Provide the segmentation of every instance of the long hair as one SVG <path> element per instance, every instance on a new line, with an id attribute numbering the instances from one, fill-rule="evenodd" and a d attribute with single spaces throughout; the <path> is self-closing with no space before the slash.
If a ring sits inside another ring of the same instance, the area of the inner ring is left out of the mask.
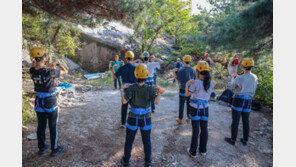
<path id="1" fill-rule="evenodd" d="M 203 71 L 199 73 L 204 76 L 203 85 L 206 92 L 210 87 L 211 81 L 211 77 L 209 71 Z"/>

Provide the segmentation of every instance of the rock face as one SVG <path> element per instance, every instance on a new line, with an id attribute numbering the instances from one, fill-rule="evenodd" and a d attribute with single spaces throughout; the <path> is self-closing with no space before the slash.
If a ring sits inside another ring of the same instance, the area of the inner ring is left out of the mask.
<path id="1" fill-rule="evenodd" d="M 103 46 L 98 45 L 96 42 L 93 42 L 89 44 L 84 46 L 78 53 L 79 60 L 81 64 L 82 67 L 86 70 L 90 72 L 102 72 L 107 70 L 108 68 L 108 62 L 119 52 L 115 49 L 110 49 L 109 47 Z"/>

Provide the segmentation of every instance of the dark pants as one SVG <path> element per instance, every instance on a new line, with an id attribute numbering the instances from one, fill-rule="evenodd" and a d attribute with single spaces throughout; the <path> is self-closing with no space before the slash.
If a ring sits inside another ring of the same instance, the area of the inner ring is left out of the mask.
<path id="1" fill-rule="evenodd" d="M 119 76 L 118 78 L 114 79 L 114 88 L 117 89 L 117 82 L 118 80 L 119 87 L 120 89 L 121 85 L 121 77 Z"/>
<path id="2" fill-rule="evenodd" d="M 128 103 L 124 104 L 122 104 L 121 109 L 121 121 L 122 125 L 125 125 L 126 124 L 127 114 L 128 107 Z"/>
<path id="3" fill-rule="evenodd" d="M 187 118 L 189 118 L 190 109 L 189 111 L 189 109 L 190 97 L 187 97 L 179 95 L 179 119 L 183 120 L 181 119 L 183 119 L 183 115 L 185 102 L 186 100 L 187 114 Z M 185 93 L 185 90 L 182 89 L 181 88 L 179 93 Z"/>
<path id="4" fill-rule="evenodd" d="M 246 100 L 240 98 L 236 98 L 236 96 L 233 100 L 232 105 L 232 117 L 231 134 L 232 140 L 236 141 L 237 137 L 238 129 L 240 118 L 242 115 L 243 129 L 243 139 L 246 141 L 248 141 L 249 133 L 249 128 L 250 130 L 249 123 L 249 118 L 251 107 L 251 105 L 252 99 Z"/>
<path id="5" fill-rule="evenodd" d="M 237 111 L 233 109 L 232 110 L 232 119 L 231 132 L 231 136 L 234 141 L 236 141 L 238 130 L 239 123 L 240 119 L 240 116 L 242 116 L 243 128 L 243 139 L 246 141 L 248 141 L 249 133 L 249 128 L 250 130 L 249 123 L 249 118 L 250 112 L 247 112 Z"/>
<path id="6" fill-rule="evenodd" d="M 157 85 L 157 75 L 154 75 L 153 79 L 154 81 L 154 85 Z"/>
<path id="7" fill-rule="evenodd" d="M 124 148 L 124 159 L 125 163 L 128 163 L 131 156 L 132 147 L 135 136 L 137 132 L 137 130 L 131 130 L 127 128 L 126 129 L 126 140 Z M 151 130 L 144 130 L 140 129 L 142 138 L 142 140 L 144 147 L 145 158 L 145 162 L 150 163 L 151 161 L 151 142 L 150 138 Z M 128 123 L 132 125 L 134 125 L 136 121 L 136 119 L 134 118 L 128 118 Z M 138 119 L 138 126 L 142 127 L 144 126 L 144 122 L 143 119 Z M 151 123 L 151 118 L 147 118 L 146 121 L 147 125 L 150 125 Z"/>
<path id="8" fill-rule="evenodd" d="M 200 120 L 191 120 L 192 124 L 192 137 L 190 149 L 190 153 L 193 155 L 196 155 L 196 153 L 198 145 L 198 138 L 200 134 L 199 152 L 204 153 L 208 152 L 207 151 L 207 147 L 206 149 L 208 138 L 208 130 L 207 125 L 208 127 L 208 121 Z M 197 109 L 190 106 L 190 112 L 192 116 L 195 116 L 197 113 Z M 206 114 L 208 117 L 208 107 L 206 110 Z M 202 109 L 199 110 L 203 111 Z"/>
<path id="9" fill-rule="evenodd" d="M 50 133 L 51 148 L 52 150 L 57 148 L 58 144 L 58 130 L 57 126 L 58 112 L 58 107 L 55 111 L 51 112 L 36 112 L 38 120 L 37 134 L 38 144 L 38 148 L 42 149 L 43 148 L 45 147 L 46 136 L 45 133 L 47 121 L 48 120 L 49 131 Z"/>

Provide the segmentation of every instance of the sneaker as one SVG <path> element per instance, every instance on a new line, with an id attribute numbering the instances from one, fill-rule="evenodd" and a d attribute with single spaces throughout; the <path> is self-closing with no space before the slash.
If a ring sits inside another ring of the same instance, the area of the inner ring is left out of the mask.
<path id="1" fill-rule="evenodd" d="M 145 163 L 144 167 L 151 167 L 151 162 L 145 162 Z"/>
<path id="2" fill-rule="evenodd" d="M 228 143 L 232 145 L 235 145 L 235 141 L 230 138 L 226 137 L 223 139 Z"/>
<path id="3" fill-rule="evenodd" d="M 125 125 L 121 125 L 120 128 L 124 129 L 125 127 Z"/>
<path id="4" fill-rule="evenodd" d="M 50 147 L 49 145 L 45 144 L 44 148 L 40 149 L 39 150 L 38 154 L 41 155 L 45 154 L 46 152 Z"/>
<path id="5" fill-rule="evenodd" d="M 191 119 L 190 118 L 186 118 L 186 122 L 189 124 L 191 124 Z"/>
<path id="6" fill-rule="evenodd" d="M 179 123 L 177 124 L 182 124 L 182 120 L 178 118 L 175 120 Z"/>
<path id="7" fill-rule="evenodd" d="M 124 157 L 122 157 L 120 161 L 121 164 L 125 167 L 130 167 L 129 163 L 125 163 L 124 161 Z"/>
<path id="8" fill-rule="evenodd" d="M 246 146 L 247 145 L 247 141 L 246 141 L 242 138 L 241 137 L 240 142 L 244 145 L 242 146 Z"/>
<path id="9" fill-rule="evenodd" d="M 197 155 L 192 155 L 190 152 L 190 148 L 187 148 L 187 152 L 191 157 L 195 158 L 196 156 Z"/>
<path id="10" fill-rule="evenodd" d="M 57 149 L 52 150 L 52 152 L 50 156 L 54 157 L 55 156 L 56 156 L 65 150 L 65 147 L 63 146 L 58 146 Z"/>
<path id="11" fill-rule="evenodd" d="M 202 152 L 199 153 L 203 156 L 206 156 L 207 154 L 205 151 L 204 153 Z"/>

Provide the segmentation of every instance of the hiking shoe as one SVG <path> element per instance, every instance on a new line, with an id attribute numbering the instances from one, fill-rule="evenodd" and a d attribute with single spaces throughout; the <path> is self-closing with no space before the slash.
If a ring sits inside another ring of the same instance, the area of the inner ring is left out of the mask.
<path id="1" fill-rule="evenodd" d="M 235 141 L 230 138 L 226 137 L 223 139 L 228 143 L 232 145 L 235 145 Z"/>
<path id="2" fill-rule="evenodd" d="M 242 146 L 246 146 L 247 145 L 247 141 L 246 141 L 242 138 L 241 137 L 240 142 L 244 145 Z"/>
<path id="3" fill-rule="evenodd" d="M 120 161 L 121 164 L 125 167 L 130 167 L 129 163 L 125 163 L 124 161 L 124 157 L 122 157 Z"/>
<path id="4" fill-rule="evenodd" d="M 182 120 L 178 118 L 175 120 L 179 123 L 177 124 L 182 124 Z"/>
<path id="5" fill-rule="evenodd" d="M 63 146 L 58 146 L 57 149 L 52 150 L 52 152 L 50 156 L 54 157 L 55 156 L 56 156 L 65 150 L 65 147 Z"/>
<path id="6" fill-rule="evenodd" d="M 145 162 L 145 163 L 144 167 L 151 167 L 151 162 Z"/>
<path id="7" fill-rule="evenodd" d="M 207 154 L 205 151 L 204 153 L 202 152 L 199 153 L 203 156 L 206 156 Z"/>
<path id="8" fill-rule="evenodd" d="M 191 119 L 190 118 L 186 118 L 186 122 L 189 124 L 191 124 Z"/>
<path id="9" fill-rule="evenodd" d="M 187 148 L 187 152 L 191 157 L 195 158 L 196 156 L 197 155 L 192 155 L 190 152 L 190 148 Z"/>
<path id="10" fill-rule="evenodd" d="M 39 150 L 38 154 L 41 155 L 45 154 L 46 152 L 50 147 L 49 145 L 45 144 L 44 148 L 40 149 Z"/>
<path id="11" fill-rule="evenodd" d="M 125 125 L 121 125 L 120 128 L 124 129 L 125 127 Z"/>

